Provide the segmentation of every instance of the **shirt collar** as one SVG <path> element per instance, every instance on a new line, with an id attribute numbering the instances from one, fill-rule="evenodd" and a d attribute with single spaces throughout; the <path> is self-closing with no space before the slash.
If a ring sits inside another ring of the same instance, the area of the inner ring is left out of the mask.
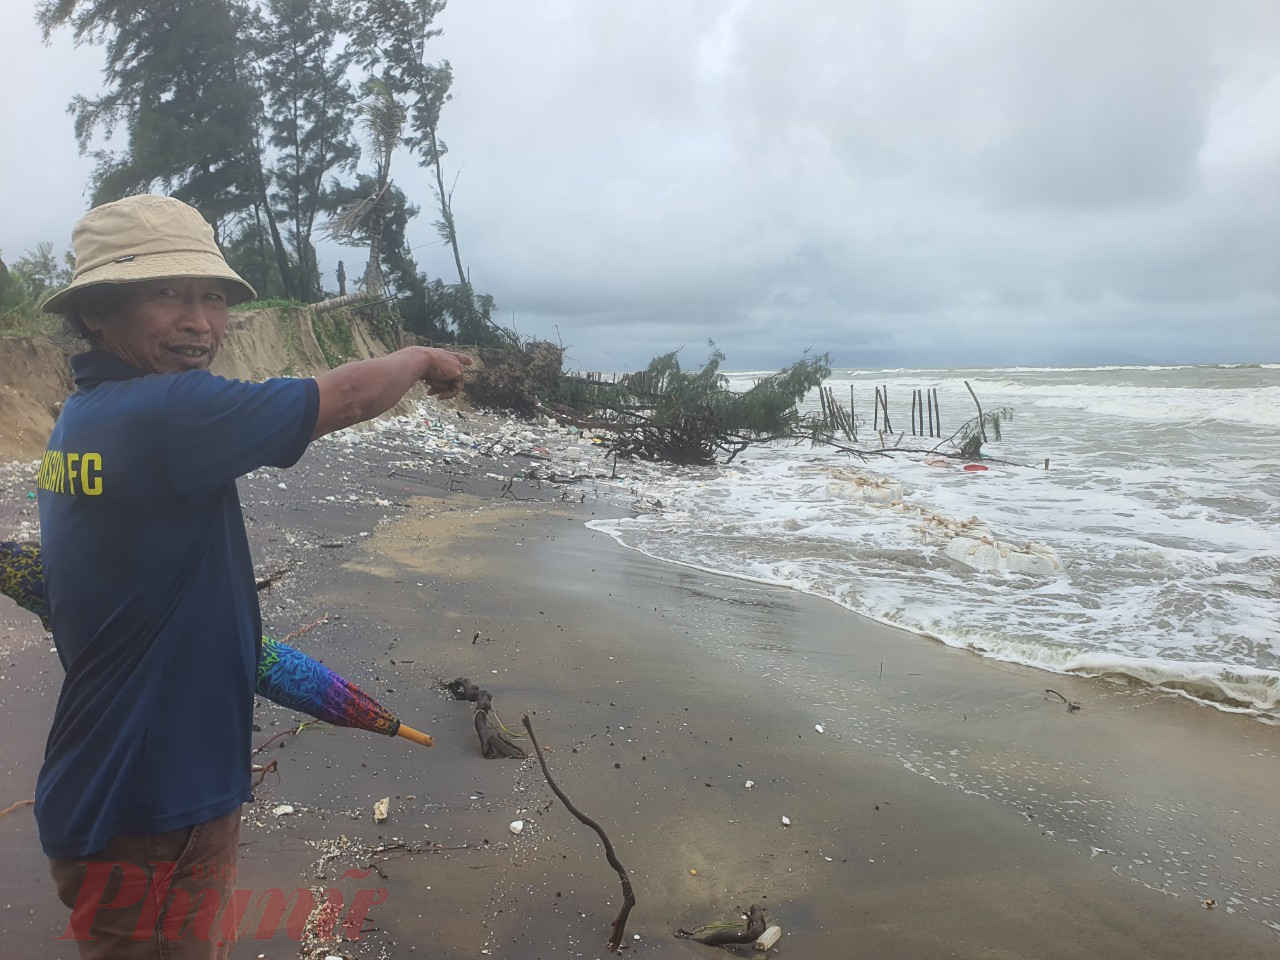
<path id="1" fill-rule="evenodd" d="M 113 354 L 102 350 L 93 350 L 71 357 L 71 365 L 74 381 L 77 388 L 86 387 L 104 381 L 120 381 L 141 377 L 147 375 L 145 371 L 139 370 Z"/>

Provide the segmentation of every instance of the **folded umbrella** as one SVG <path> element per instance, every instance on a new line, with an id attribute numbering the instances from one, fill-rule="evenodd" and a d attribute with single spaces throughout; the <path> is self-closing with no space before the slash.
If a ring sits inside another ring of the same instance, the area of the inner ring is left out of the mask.
<path id="1" fill-rule="evenodd" d="M 434 745 L 431 737 L 404 724 L 388 710 L 354 684 L 304 653 L 280 641 L 263 636 L 257 671 L 256 692 L 277 704 L 335 725 L 365 730 L 390 736 L 399 736 L 426 746 Z M 40 618 L 47 630 L 49 626 L 39 542 L 0 541 L 0 592 Z"/>

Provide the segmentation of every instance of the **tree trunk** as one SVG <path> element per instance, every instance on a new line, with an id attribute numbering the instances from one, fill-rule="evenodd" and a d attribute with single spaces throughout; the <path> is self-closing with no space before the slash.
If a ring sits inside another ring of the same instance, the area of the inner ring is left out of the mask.
<path id="1" fill-rule="evenodd" d="M 468 280 L 461 259 L 449 196 L 445 190 L 441 163 L 435 128 L 431 127 L 429 131 L 442 218 L 446 226 L 446 230 L 458 273 L 460 285 L 468 285 Z"/>
<path id="2" fill-rule="evenodd" d="M 287 299 L 296 299 L 286 251 L 270 204 L 264 170 L 259 156 L 254 164 L 258 190 L 272 239 L 277 267 L 280 274 L 284 294 Z"/>
<path id="3" fill-rule="evenodd" d="M 355 304 L 369 299 L 369 295 L 364 292 L 357 292 L 318 302 L 311 305 L 313 312 L 319 314 Z"/>

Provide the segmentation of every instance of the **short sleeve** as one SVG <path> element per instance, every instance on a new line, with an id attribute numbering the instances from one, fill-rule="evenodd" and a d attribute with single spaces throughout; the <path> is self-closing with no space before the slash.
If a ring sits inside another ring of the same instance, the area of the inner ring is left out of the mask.
<path id="1" fill-rule="evenodd" d="M 164 412 L 165 456 L 170 479 L 179 492 L 196 497 L 216 490 L 246 473 L 263 466 L 290 467 L 305 453 L 315 427 L 319 409 L 319 390 L 314 379 L 275 378 L 258 383 L 226 379 L 201 371 L 193 371 L 176 376 L 167 393 Z"/>

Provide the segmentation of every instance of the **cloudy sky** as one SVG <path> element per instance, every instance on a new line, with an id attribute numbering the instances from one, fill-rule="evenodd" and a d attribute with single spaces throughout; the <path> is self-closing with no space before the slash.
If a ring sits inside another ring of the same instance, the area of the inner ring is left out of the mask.
<path id="1" fill-rule="evenodd" d="M 687 364 L 702 362 L 710 338 L 727 353 L 729 369 L 778 367 L 809 351 L 830 353 L 836 366 L 1280 361 L 1280 3 L 1264 0 L 690 0 L 452 0 L 431 53 L 454 64 L 455 97 L 442 118 L 463 254 L 477 288 L 495 295 L 504 324 L 566 344 L 572 367 L 627 370 L 682 344 Z M 82 210 L 90 164 L 78 156 L 65 106 L 73 94 L 97 90 L 101 50 L 73 48 L 64 34 L 47 48 L 13 2 L 0 43 L 5 149 L 0 253 L 11 259 L 43 239 L 63 245 Z M 412 237 L 422 267 L 448 278 L 452 269 L 424 214 Z M 396 177 L 412 198 L 429 210 L 430 182 L 406 156 Z"/>

